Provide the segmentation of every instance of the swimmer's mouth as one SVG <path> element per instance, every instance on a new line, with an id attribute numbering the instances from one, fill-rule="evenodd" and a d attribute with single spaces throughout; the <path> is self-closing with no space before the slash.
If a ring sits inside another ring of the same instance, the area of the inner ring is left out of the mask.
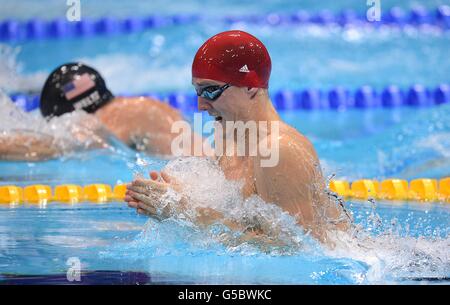
<path id="1" fill-rule="evenodd" d="M 219 112 L 211 110 L 208 110 L 208 114 L 213 117 L 214 117 L 214 120 L 217 121 L 222 121 L 222 117 L 223 116 L 219 115 Z"/>

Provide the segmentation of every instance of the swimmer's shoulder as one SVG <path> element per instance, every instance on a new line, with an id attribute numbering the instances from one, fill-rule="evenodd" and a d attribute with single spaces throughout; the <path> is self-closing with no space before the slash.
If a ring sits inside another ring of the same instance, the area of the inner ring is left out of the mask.
<path id="1" fill-rule="evenodd" d="M 295 148 L 303 150 L 307 149 L 306 150 L 311 153 L 317 155 L 313 145 L 308 138 L 293 127 L 281 121 L 280 126 L 280 147 L 286 147 Z"/>
<path id="2" fill-rule="evenodd" d="M 169 107 L 171 106 L 164 102 L 154 98 L 145 96 L 137 96 L 135 97 L 116 97 L 107 105 L 112 105 L 118 107 L 155 107 L 153 106 L 160 107 Z"/>
<path id="3" fill-rule="evenodd" d="M 169 113 L 173 115 L 178 115 L 179 111 L 171 106 L 165 102 L 151 97 L 142 96 L 138 97 L 117 97 L 112 100 L 106 107 L 114 108 L 118 110 L 131 111 L 140 112 L 138 113 L 149 111 L 161 112 Z"/>

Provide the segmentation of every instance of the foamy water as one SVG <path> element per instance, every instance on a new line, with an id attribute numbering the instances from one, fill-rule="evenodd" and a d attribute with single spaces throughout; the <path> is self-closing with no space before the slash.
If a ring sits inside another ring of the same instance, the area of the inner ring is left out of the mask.
<path id="1" fill-rule="evenodd" d="M 113 142 L 117 142 L 114 138 L 95 117 L 83 111 L 76 111 L 57 117 L 47 120 L 43 118 L 38 110 L 28 113 L 17 107 L 5 93 L 0 90 L 0 132 L 3 137 L 15 137 L 26 145 L 26 141 L 31 141 L 31 139 L 46 140 L 61 151 L 62 156 L 72 155 L 77 152 L 97 148 L 108 149 L 116 153 L 121 153 L 120 150 L 115 149 Z"/>
<path id="2" fill-rule="evenodd" d="M 450 271 L 450 241 L 448 235 L 435 237 L 425 236 L 414 237 L 399 233 L 399 223 L 374 232 L 380 224 L 380 217 L 374 212 L 366 216 L 370 225 L 366 228 L 356 226 L 348 233 L 336 233 L 333 239 L 337 247 L 330 250 L 304 234 L 302 229 L 291 216 L 272 203 L 267 203 L 257 196 L 243 199 L 240 192 L 242 185 L 240 181 L 227 181 L 216 163 L 203 159 L 176 159 L 168 164 L 167 171 L 186 185 L 185 194 L 192 199 L 192 209 L 197 206 L 215 208 L 224 214 L 225 218 L 246 224 L 256 223 L 264 229 L 270 239 L 283 242 L 283 247 L 266 244 L 262 240 L 244 241 L 240 232 L 234 232 L 219 223 L 202 230 L 188 218 L 177 215 L 160 223 L 150 219 L 145 228 L 133 241 L 116 245 L 100 253 L 100 257 L 124 260 L 126 266 L 132 268 L 136 260 L 144 261 L 142 267 L 151 272 L 165 272 L 220 281 L 230 280 L 270 282 L 286 282 L 289 277 L 298 282 L 319 281 L 333 274 L 346 278 L 352 283 L 376 283 L 397 282 L 406 278 L 448 278 Z M 358 160 L 344 165 L 331 159 L 325 160 L 330 174 L 343 167 L 340 177 L 353 177 L 370 172 L 369 166 L 380 169 L 372 172 L 388 174 L 398 166 L 405 169 L 394 171 L 408 177 L 423 173 L 431 166 L 441 168 L 449 164 L 448 105 L 425 112 L 410 123 L 378 136 L 339 145 L 348 147 L 345 154 Z M 415 75 L 416 80 L 425 82 L 430 75 L 425 68 L 411 71 L 417 56 L 399 48 L 386 60 L 384 48 L 394 38 L 425 39 L 416 29 L 408 29 L 404 32 L 348 29 L 313 27 L 297 29 L 291 33 L 299 45 L 311 38 L 319 39 L 319 43 L 337 41 L 334 46 L 339 50 L 342 42 L 360 46 L 374 39 L 379 43 L 372 59 L 362 56 L 365 64 L 355 63 L 355 58 L 327 58 L 312 58 L 294 67 L 297 84 L 305 85 L 304 81 L 330 83 L 330 67 L 343 75 L 373 77 L 372 82 L 378 84 L 379 76 L 374 72 L 381 66 L 399 68 L 406 77 L 398 82 L 409 85 L 411 75 Z M 108 53 L 78 58 L 100 70 L 107 81 L 109 87 L 118 93 L 125 92 L 137 93 L 155 90 L 190 90 L 190 57 L 184 65 L 170 64 L 171 57 L 161 61 L 159 56 L 169 42 L 156 35 L 149 43 L 147 54 Z M 11 134 L 16 132 L 36 134 L 43 137 L 50 137 L 69 154 L 74 151 L 82 151 L 95 142 L 117 154 L 121 150 L 114 149 L 104 137 L 98 135 L 99 123 L 83 112 L 70 113 L 46 122 L 38 112 L 30 114 L 17 109 L 6 95 L 0 93 L 0 133 Z M 17 60 L 22 48 L 0 45 L 0 87 L 10 92 L 39 92 L 49 71 L 24 73 L 24 63 Z M 139 156 L 137 164 L 129 161 L 129 169 L 144 175 L 154 164 Z M 84 240 L 45 236 L 44 241 L 58 245 L 83 245 Z M 360 149 L 377 151 L 378 158 L 372 162 L 366 162 L 349 154 Z M 264 38 L 274 38 L 274 29 L 236 24 L 236 26 L 259 32 Z M 292 75 L 278 73 L 279 84 L 290 85 Z M 170 191 L 160 202 L 178 199 L 179 195 Z M 425 170 L 419 167 L 422 154 L 435 163 L 424 164 Z M 429 60 L 427 67 L 434 69 L 440 63 Z M 431 29 L 428 33 L 436 36 L 447 35 Z M 12 242 L 2 237 L 0 246 Z M 383 148 L 374 148 L 373 143 L 383 143 Z M 445 67 L 436 72 L 445 74 Z M 97 245 L 94 237 L 90 246 Z M 340 78 L 331 73 L 333 80 Z M 283 40 L 275 42 L 283 46 Z M 293 62 L 288 55 L 286 61 Z M 443 231 L 448 232 L 448 225 Z"/>
<path id="3" fill-rule="evenodd" d="M 215 227 L 215 236 L 230 248 L 252 245 L 263 247 L 271 253 L 284 252 L 289 252 L 301 246 L 306 249 L 308 243 L 301 229 L 297 226 L 294 218 L 276 205 L 264 202 L 260 197 L 255 195 L 244 199 L 241 193 L 243 182 L 227 180 L 217 161 L 205 158 L 183 158 L 172 161 L 166 166 L 165 171 L 183 185 L 182 196 L 187 198 L 188 210 L 194 211 L 199 207 L 212 209 L 221 213 L 225 219 L 237 223 L 245 230 L 253 230 L 262 231 L 267 239 L 266 242 L 260 243 L 256 240 L 245 242 L 240 241 L 244 232 L 232 232 L 224 226 L 220 228 Z M 270 243 L 276 244 L 271 250 Z"/>
<path id="4" fill-rule="evenodd" d="M 12 47 L 8 45 L 0 43 L 0 89 L 6 90 L 8 92 L 40 92 L 48 73 L 42 71 L 26 74 L 23 73 L 23 64 L 16 59 L 21 50 L 21 47 Z"/>
<path id="5" fill-rule="evenodd" d="M 181 257 L 192 255 L 200 258 L 210 271 L 201 268 L 197 271 L 212 277 L 217 276 L 212 271 L 217 263 L 214 256 L 225 257 L 225 261 L 232 258 L 236 268 L 229 271 L 227 277 L 232 278 L 238 276 L 243 263 L 253 265 L 245 257 L 264 260 L 275 257 L 281 260 L 288 259 L 290 264 L 307 264 L 311 269 L 310 278 L 320 279 L 326 276 L 318 262 L 340 263 L 343 258 L 351 267 L 347 275 L 354 283 L 375 283 L 396 282 L 402 279 L 421 278 L 446 278 L 450 273 L 449 240 L 448 236 L 432 238 L 428 236 L 410 237 L 399 233 L 399 223 L 386 228 L 376 234 L 372 234 L 380 223 L 379 216 L 374 212 L 367 216 L 370 225 L 366 228 L 353 227 L 348 233 L 336 233 L 332 240 L 337 246 L 332 250 L 322 246 L 312 238 L 304 234 L 302 229 L 290 215 L 274 204 L 265 202 L 257 196 L 244 199 L 241 194 L 242 182 L 227 180 L 216 162 L 203 158 L 180 158 L 167 163 L 166 171 L 185 186 L 183 196 L 188 196 L 191 200 L 190 208 L 201 207 L 209 207 L 220 211 L 226 219 L 236 221 L 245 226 L 258 225 L 267 235 L 268 239 L 260 240 L 244 240 L 242 232 L 234 232 L 219 223 L 204 229 L 199 227 L 188 217 L 180 217 L 176 215 L 160 223 L 149 220 L 143 232 L 133 241 L 125 245 L 119 245 L 101 253 L 101 257 L 119 258 L 126 254 L 125 260 L 133 259 L 164 261 L 170 257 L 185 260 L 190 259 Z M 7 96 L 3 95 L 0 98 L 0 129 L 4 133 L 12 133 L 25 130 L 52 137 L 68 149 L 79 149 L 86 139 L 80 140 L 79 133 L 93 137 L 91 141 L 98 140 L 97 136 L 93 136 L 98 127 L 90 115 L 80 112 L 74 112 L 47 122 L 37 113 L 25 113 L 13 105 Z M 143 158 L 139 158 L 136 163 L 130 164 L 129 168 L 142 175 L 154 166 Z M 443 134 L 437 134 L 425 140 L 418 141 L 417 145 L 427 147 L 433 143 L 442 143 Z M 171 191 L 161 200 L 161 204 L 179 198 L 180 194 Z M 162 263 L 153 271 L 164 271 L 171 270 L 168 264 Z M 233 260 L 237 257 L 241 260 L 238 264 Z"/>
<path id="6" fill-rule="evenodd" d="M 369 225 L 365 227 L 355 225 L 347 232 L 331 232 L 331 239 L 336 246 L 332 249 L 324 246 L 309 236 L 305 235 L 295 219 L 274 204 L 268 203 L 256 196 L 243 200 L 240 190 L 242 184 L 238 181 L 226 180 L 223 173 L 214 161 L 200 158 L 182 158 L 170 161 L 165 170 L 184 185 L 183 196 L 190 197 L 192 210 L 197 206 L 213 208 L 223 213 L 225 218 L 241 221 L 246 220 L 262 225 L 268 233 L 271 241 L 283 241 L 283 247 L 275 246 L 263 239 L 250 241 L 240 239 L 242 233 L 231 231 L 219 223 L 203 229 L 198 226 L 188 217 L 179 217 L 175 215 L 161 222 L 150 219 L 142 233 L 131 243 L 114 247 L 110 250 L 101 253 L 101 257 L 129 259 L 149 262 L 149 272 L 173 272 L 182 276 L 190 272 L 193 277 L 215 279 L 222 273 L 229 281 L 238 281 L 244 278 L 255 280 L 268 275 L 255 269 L 259 262 L 267 260 L 273 270 L 285 268 L 289 265 L 300 273 L 312 270 L 308 275 L 310 281 L 320 281 L 330 276 L 334 271 L 335 276 L 345 278 L 352 283 L 393 283 L 425 278 L 446 278 L 450 273 L 449 236 L 432 238 L 405 236 L 401 229 L 402 224 L 396 223 L 393 218 L 391 225 L 381 229 L 381 218 L 374 210 L 367 216 Z M 220 258 L 220 263 L 228 261 L 231 269 L 227 271 L 221 270 L 218 274 L 216 256 Z M 176 270 L 163 261 L 170 258 L 179 262 Z M 203 263 L 195 272 L 185 265 Z M 169 199 L 180 198 L 173 194 L 160 201 L 163 206 Z M 242 263 L 253 276 L 241 273 Z M 336 270 L 330 271 L 330 267 L 323 269 L 325 262 L 333 265 Z M 279 275 L 270 277 L 266 282 L 277 282 Z M 298 275 L 293 275 L 292 281 L 298 280 Z"/>

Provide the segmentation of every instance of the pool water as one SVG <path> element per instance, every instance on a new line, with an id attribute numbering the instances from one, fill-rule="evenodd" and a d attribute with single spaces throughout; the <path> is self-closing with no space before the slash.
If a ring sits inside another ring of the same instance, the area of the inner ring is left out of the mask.
<path id="1" fill-rule="evenodd" d="M 271 255 L 248 250 L 232 251 L 218 244 L 203 245 L 206 236 L 174 222 L 159 224 L 137 215 L 122 202 L 101 205 L 89 203 L 70 205 L 53 203 L 44 209 L 31 206 L 24 206 L 13 208 L 1 207 L 0 212 L 0 244 L 1 248 L 0 265 L 3 274 L 22 275 L 42 275 L 65 274 L 68 269 L 68 259 L 75 257 L 81 260 L 82 271 L 109 270 L 144 272 L 149 274 L 152 283 L 166 282 L 177 283 L 196 283 L 335 284 L 384 283 L 413 283 L 417 281 L 436 281 L 445 282 L 449 275 L 448 250 L 448 207 L 440 205 L 429 205 L 380 202 L 374 210 L 370 204 L 362 202 L 346 202 L 347 206 L 354 214 L 356 222 L 373 231 L 375 246 L 368 253 L 366 248 L 363 253 L 353 252 L 326 254 L 318 247 L 308 251 L 287 255 Z M 369 216 L 376 212 L 381 219 L 381 224 L 372 223 Z"/>
<path id="2" fill-rule="evenodd" d="M 10 282 L 26 275 L 42 275 L 41 280 L 68 272 L 68 259 L 75 257 L 80 260 L 83 271 L 114 271 L 146 273 L 146 283 L 256 283 L 294 284 L 450 283 L 449 205 L 443 203 L 369 202 L 348 200 L 344 204 L 352 212 L 358 231 L 351 237 L 342 237 L 335 251 L 325 249 L 306 236 L 299 236 L 306 247 L 288 253 L 268 252 L 246 245 L 230 248 L 216 241 L 214 232 L 203 232 L 185 223 L 171 220 L 161 224 L 137 214 L 122 202 L 65 204 L 51 202 L 45 208 L 27 204 L 12 207 L 0 204 L 0 282 Z M 19 42 L 0 44 L 0 87 L 7 92 L 39 92 L 47 74 L 56 66 L 67 61 L 82 60 L 100 70 L 111 89 L 118 94 L 191 92 L 190 67 L 194 53 L 205 39 L 217 32 L 231 28 L 241 28 L 254 34 L 267 44 L 273 63 L 270 90 L 315 88 L 326 89 L 341 85 L 353 90 L 363 85 L 370 85 L 378 90 L 392 83 L 406 89 L 416 82 L 431 88 L 450 81 L 449 32 L 434 28 L 422 29 L 308 27 L 276 26 L 212 23 L 171 26 L 128 35 Z M 301 110 L 279 112 L 283 119 L 309 137 L 316 148 L 325 174 L 349 180 L 364 178 L 442 178 L 450 175 L 450 104 L 418 108 L 414 107 L 309 111 Z M 135 174 L 161 169 L 168 161 L 137 153 L 112 138 L 108 149 L 74 153 L 60 159 L 41 162 L 0 162 L 0 184 L 76 184 L 105 183 L 114 184 L 131 180 Z M 299 9 L 314 11 L 326 8 L 335 11 L 347 8 L 365 11 L 365 1 L 353 1 L 343 4 L 306 1 L 300 5 L 285 1 L 272 1 L 255 6 L 252 1 L 238 2 L 253 13 L 294 12 Z M 3 9 L 0 17 L 31 18 L 43 10 L 35 1 L 22 1 L 27 9 L 14 9 L 10 1 L 0 0 Z M 21 124 L 9 120 L 11 100 L 0 96 L 0 131 L 11 128 L 10 124 Z M 162 14 L 172 14 L 197 9 L 203 2 L 191 0 L 163 7 Z M 214 16 L 222 15 L 221 5 L 226 5 L 239 14 L 237 2 L 214 1 L 208 11 Z M 85 13 L 89 17 L 104 16 L 103 6 L 88 2 Z M 112 11 L 125 17 L 131 6 L 108 0 Z M 59 2 L 45 1 L 54 8 L 45 18 L 56 18 L 64 9 Z M 142 12 L 160 8 L 159 1 L 144 4 L 136 2 Z M 390 1 L 388 6 L 412 7 L 414 1 Z M 425 4 L 432 9 L 443 2 L 431 1 Z M 38 129 L 41 125 L 28 123 L 28 127 Z M 37 119 L 39 113 L 25 114 Z"/>
<path id="3" fill-rule="evenodd" d="M 450 46 L 450 32 L 437 29 L 420 30 L 416 28 L 401 30 L 393 28 L 350 28 L 307 26 L 293 27 L 288 25 L 275 27 L 246 24 L 236 24 L 230 25 L 219 23 L 200 27 L 196 24 L 189 24 L 182 27 L 170 26 L 127 35 L 97 36 L 86 39 L 76 38 L 60 40 L 41 40 L 12 43 L 0 53 L 5 63 L 10 62 L 9 66 L 15 66 L 21 72 L 7 88 L 23 91 L 39 91 L 46 77 L 57 65 L 74 60 L 81 60 L 100 69 L 110 88 L 116 93 L 139 94 L 147 92 L 192 92 L 190 77 L 192 60 L 199 46 L 205 40 L 216 33 L 233 28 L 242 29 L 255 34 L 266 44 L 272 59 L 272 77 L 270 81 L 270 90 L 315 88 L 328 89 L 338 85 L 353 89 L 365 85 L 370 85 L 376 89 L 392 84 L 405 88 L 417 83 L 429 87 L 447 82 L 450 69 L 447 51 Z M 12 68 L 0 70 L 0 75 L 5 70 L 9 72 Z"/>
<path id="4" fill-rule="evenodd" d="M 360 12 L 365 12 L 367 8 L 366 2 L 357 0 L 347 0 L 339 2 L 331 1 L 324 1 L 304 0 L 299 3 L 285 0 L 263 0 L 256 3 L 250 0 L 232 0 L 228 1 L 218 0 L 210 0 L 206 8 L 203 2 L 196 0 L 174 1 L 168 3 L 163 0 L 157 0 L 145 2 L 137 0 L 131 0 L 126 3 L 113 0 L 106 0 L 101 2 L 87 1 L 82 4 L 82 16 L 88 18 L 97 18 L 106 16 L 127 17 L 131 15 L 141 15 L 155 13 L 163 15 L 178 14 L 197 14 L 202 13 L 207 16 L 221 16 L 225 13 L 232 15 L 245 15 L 251 13 L 259 14 L 277 12 L 290 12 L 302 9 L 311 12 L 317 12 L 322 10 L 339 11 L 343 9 L 350 9 Z M 17 3 L 7 0 L 1 0 L 2 10 L 0 14 L 1 19 L 11 18 L 28 19 L 38 16 L 43 19 L 60 18 L 65 15 L 67 8 L 66 3 L 56 0 L 45 0 L 45 2 L 38 2 L 31 0 L 23 0 Z M 448 2 L 444 0 L 414 1 L 410 0 L 387 0 L 382 3 L 382 9 L 387 10 L 395 6 L 407 10 L 419 5 L 429 9 L 433 9 Z"/>
<path id="5" fill-rule="evenodd" d="M 41 282 L 50 275 L 63 274 L 68 270 L 67 260 L 72 257 L 79 257 L 84 271 L 106 270 L 143 272 L 149 275 L 148 283 L 314 283 L 324 284 L 389 283 L 445 282 L 450 270 L 448 254 L 449 240 L 449 205 L 436 203 L 375 202 L 347 201 L 346 206 L 354 215 L 355 223 L 361 225 L 373 240 L 366 246 L 372 249 L 371 253 L 360 253 L 357 246 L 330 253 L 316 245 L 311 249 L 283 255 L 269 254 L 253 249 L 231 249 L 213 241 L 205 246 L 203 241 L 211 236 L 206 233 L 195 232 L 188 226 L 172 221 L 160 224 L 138 215 L 123 202 L 111 202 L 106 204 L 82 203 L 71 205 L 50 202 L 45 208 L 30 205 L 0 206 L 0 268 L 3 274 L 42 275 Z M 437 133 L 403 133 L 399 126 L 387 118 L 391 111 L 385 109 L 383 113 L 373 113 L 374 117 L 383 116 L 386 122 L 380 124 L 376 130 L 366 130 L 367 118 L 357 111 L 345 113 L 347 120 L 330 120 L 332 112 L 311 113 L 302 111 L 282 113 L 284 119 L 301 130 L 313 140 L 327 175 L 335 174 L 350 180 L 362 177 L 398 177 L 408 179 L 421 176 L 438 177 L 445 175 L 450 167 L 449 156 L 432 145 L 417 146 L 417 153 L 428 158 L 416 158 L 411 154 L 406 164 L 399 156 L 400 152 L 408 153 L 411 143 L 430 142 Z M 51 185 L 66 183 L 85 184 L 99 182 L 113 184 L 131 179 L 136 172 L 143 173 L 150 169 L 159 169 L 167 162 L 137 154 L 128 148 L 112 143 L 116 151 L 102 150 L 75 154 L 65 159 L 35 163 L 19 162 L 1 162 L 2 184 L 18 184 L 43 183 Z M 409 130 L 430 130 L 439 121 L 404 115 L 400 125 Z M 449 104 L 436 108 L 426 108 L 419 111 L 427 118 L 448 113 Z M 441 133 L 449 133 L 448 121 L 442 120 Z M 18 278 L 10 275 L 3 281 L 12 282 Z M 352 136 L 345 136 L 345 130 L 355 130 Z M 405 137 L 403 143 L 394 140 L 400 135 Z M 328 121 L 326 128 L 316 122 Z M 434 167 L 434 160 L 445 160 Z M 380 160 L 378 151 L 382 151 L 385 157 Z"/>

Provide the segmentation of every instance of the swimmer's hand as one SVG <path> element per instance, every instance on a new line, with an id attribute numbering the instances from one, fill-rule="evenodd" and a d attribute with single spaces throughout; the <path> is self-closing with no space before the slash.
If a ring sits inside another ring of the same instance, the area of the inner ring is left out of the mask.
<path id="1" fill-rule="evenodd" d="M 150 173 L 150 179 L 136 179 L 131 183 L 127 185 L 127 191 L 125 195 L 125 200 L 130 208 L 135 208 L 139 214 L 146 215 L 161 220 L 166 219 L 172 216 L 183 216 L 183 218 L 187 218 L 201 226 L 208 226 L 218 221 L 222 222 L 230 228 L 236 230 L 239 226 L 225 219 L 223 214 L 209 207 L 196 207 L 194 211 L 189 210 L 186 198 L 182 196 L 177 202 L 163 200 L 163 199 L 169 188 L 182 195 L 183 186 L 173 177 L 164 172 L 159 173 L 154 171 Z"/>
<path id="2" fill-rule="evenodd" d="M 130 208 L 135 208 L 139 214 L 146 215 L 161 220 L 165 219 L 171 216 L 171 211 L 180 210 L 183 206 L 182 202 L 178 204 L 177 203 L 167 204 L 165 206 L 161 206 L 162 196 L 171 188 L 176 191 L 180 189 L 180 185 L 171 177 L 165 172 L 158 173 L 154 171 L 150 173 L 150 179 L 136 179 L 127 185 L 127 191 L 125 195 L 125 200 Z"/>
<path id="3" fill-rule="evenodd" d="M 231 246 L 243 243 L 250 243 L 261 248 L 277 246 L 277 247 L 284 246 L 283 242 L 272 236 L 267 236 L 263 229 L 254 229 L 254 226 L 250 226 L 234 220 L 226 219 L 222 213 L 211 208 L 207 207 L 195 207 L 195 214 L 190 212 L 185 198 L 182 197 L 178 202 L 167 201 L 163 199 L 169 188 L 179 193 L 182 193 L 182 185 L 174 178 L 163 172 L 160 174 L 156 172 L 150 172 L 150 179 L 135 179 L 132 183 L 128 184 L 125 199 L 129 207 L 136 209 L 137 213 L 151 217 L 161 221 L 171 217 L 184 216 L 183 218 L 188 219 L 200 226 L 204 228 L 217 223 L 221 223 L 233 231 L 242 233 L 238 239 L 230 238 L 230 240 L 221 240 L 226 244 Z"/>

